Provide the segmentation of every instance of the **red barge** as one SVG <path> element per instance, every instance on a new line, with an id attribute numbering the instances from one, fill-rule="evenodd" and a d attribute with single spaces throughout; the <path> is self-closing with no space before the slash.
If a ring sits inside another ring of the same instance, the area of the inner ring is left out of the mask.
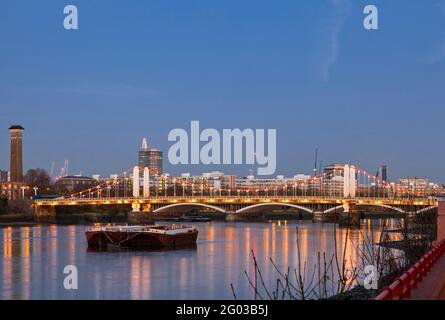
<path id="1" fill-rule="evenodd" d="M 196 228 L 192 227 L 172 225 L 164 226 L 154 225 L 152 226 L 107 226 L 95 227 L 85 232 L 89 248 L 96 248 L 111 245 L 118 245 L 124 247 L 170 247 L 194 245 L 197 241 L 198 231 Z"/>

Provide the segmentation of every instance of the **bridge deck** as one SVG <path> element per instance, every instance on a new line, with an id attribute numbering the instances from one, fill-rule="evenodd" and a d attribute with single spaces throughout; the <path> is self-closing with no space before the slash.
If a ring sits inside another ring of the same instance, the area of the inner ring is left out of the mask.
<path id="1" fill-rule="evenodd" d="M 284 196 L 280 197 L 246 196 L 198 197 L 200 196 L 190 197 L 184 197 L 178 196 L 174 197 L 169 196 L 165 197 L 134 198 L 132 197 L 108 198 L 67 198 L 45 199 L 35 199 L 34 204 L 39 206 L 46 205 L 81 205 L 86 203 L 95 204 L 123 204 L 135 202 L 146 203 L 144 202 L 161 203 L 174 203 L 183 202 L 192 203 L 196 202 L 205 203 L 231 203 L 235 202 L 240 203 L 257 203 L 278 202 L 285 203 L 289 202 L 296 203 L 314 203 L 341 204 L 347 202 L 356 202 L 360 204 L 406 205 L 421 206 L 437 206 L 439 201 L 428 198 L 418 198 L 412 199 L 400 198 L 396 199 L 390 198 L 375 198 L 371 197 L 355 198 L 327 197 L 312 196 L 300 197 L 294 197 Z"/>

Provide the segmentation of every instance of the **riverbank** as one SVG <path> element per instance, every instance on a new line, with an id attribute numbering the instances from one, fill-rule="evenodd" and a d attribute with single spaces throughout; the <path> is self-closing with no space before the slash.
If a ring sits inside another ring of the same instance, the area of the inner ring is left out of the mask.
<path id="1" fill-rule="evenodd" d="M 35 222 L 34 217 L 33 215 L 25 214 L 19 214 L 16 213 L 12 214 L 4 214 L 0 215 L 0 225 L 5 225 L 5 224 L 9 225 L 16 224 L 18 225 L 28 223 L 33 223 Z"/>

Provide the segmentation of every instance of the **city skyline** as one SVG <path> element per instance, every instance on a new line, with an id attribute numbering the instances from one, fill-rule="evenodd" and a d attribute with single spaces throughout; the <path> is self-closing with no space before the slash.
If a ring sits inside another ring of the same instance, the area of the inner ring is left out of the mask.
<path id="1" fill-rule="evenodd" d="M 274 318 L 289 314 L 298 301 L 416 301 L 445 300 L 445 151 L 443 147 L 445 110 L 445 0 L 317 0 L 124 1 L 112 0 L 2 0 L 0 6 L 0 266 L 0 299 L 4 301 L 143 301 L 145 309 L 167 316 L 212 318 L 231 317 Z"/>
<path id="2" fill-rule="evenodd" d="M 297 173 L 310 173 L 313 168 L 315 147 L 320 149 L 320 159 L 326 164 L 338 162 L 356 164 L 372 172 L 383 164 L 388 165 L 390 181 L 405 177 L 425 177 L 444 184 L 443 160 L 445 151 L 437 145 L 445 136 L 441 128 L 443 116 L 445 61 L 442 51 L 444 1 L 413 3 L 375 1 L 382 13 L 379 31 L 371 33 L 361 29 L 363 2 L 344 1 L 296 4 L 287 0 L 273 7 L 266 1 L 237 4 L 174 3 L 178 10 L 173 14 L 165 3 L 131 3 L 123 7 L 112 1 L 105 8 L 98 2 L 77 1 L 80 17 L 80 29 L 71 34 L 61 27 L 60 6 L 56 1 L 28 5 L 25 10 L 14 1 L 6 1 L 0 21 L 0 33 L 10 45 L 0 52 L 0 127 L 6 128 L 15 122 L 25 126 L 24 169 L 39 167 L 49 170 L 53 161 L 60 167 L 65 159 L 70 159 L 70 173 L 99 174 L 106 175 L 119 172 L 137 163 L 137 153 L 141 138 L 146 136 L 165 153 L 171 144 L 167 140 L 168 132 L 174 128 L 187 127 L 191 120 L 200 120 L 206 128 L 277 128 L 277 175 L 291 176 Z M 185 172 L 197 173 L 216 170 L 245 177 L 249 172 L 249 166 L 172 166 L 165 160 L 165 172 L 175 175 Z M 0 168 L 9 169 L 9 137 L 6 129 L 0 131 Z M 309 28 L 312 36 L 303 32 Z M 14 30 L 13 37 L 6 30 Z"/>
<path id="3" fill-rule="evenodd" d="M 163 151 L 148 144 L 148 139 L 144 137 L 138 151 L 138 158 L 135 165 L 141 170 L 148 167 L 150 170 L 150 175 L 171 175 L 169 172 L 163 172 L 163 166 L 165 159 L 163 159 Z M 117 174 L 122 175 L 124 171 L 104 174 L 93 173 L 85 174 L 83 172 L 75 173 L 68 171 L 68 160 L 64 160 L 64 164 L 60 169 L 62 174 L 57 177 L 57 168 L 53 165 L 53 170 L 48 170 L 48 173 L 53 174 L 52 177 L 56 182 L 58 178 L 67 177 L 80 177 L 97 176 L 103 178 L 111 177 Z M 200 167 L 215 168 L 207 171 L 185 171 L 171 176 L 178 176 L 185 174 L 188 175 L 192 172 L 192 176 L 203 176 L 216 173 L 229 176 L 234 175 L 240 180 L 249 176 L 254 177 L 253 171 L 251 168 L 248 174 L 239 176 L 235 173 L 229 172 L 227 173 L 215 170 L 222 166 L 229 167 L 229 165 L 212 165 L 208 166 L 200 165 Z M 400 182 L 403 180 L 421 180 L 426 178 L 428 182 L 441 184 L 442 182 L 420 176 L 409 176 L 399 177 L 392 180 L 388 178 L 388 166 L 384 164 L 379 166 L 376 176 L 384 181 L 395 182 Z M 19 159 L 17 159 L 17 150 L 11 146 L 9 155 L 10 161 L 10 168 L 16 171 L 16 160 L 19 164 L 23 162 L 22 151 L 22 142 L 20 142 L 20 152 Z M 320 160 L 317 164 L 317 176 L 324 172 L 326 168 L 333 167 L 340 165 L 348 164 L 359 167 L 357 164 L 336 162 L 325 164 Z M 279 178 L 277 179 L 290 178 L 300 176 L 307 174 L 308 177 L 315 173 L 315 168 L 309 172 L 300 172 L 287 176 L 279 174 L 268 177 L 271 179 Z M 20 125 L 13 125 L 8 130 L 16 129 L 24 132 L 24 128 Z M 12 177 L 18 175 L 7 170 L 3 170 L 11 176 L 11 181 L 22 181 L 19 179 L 12 179 Z M 134 166 L 125 169 L 126 173 L 130 176 Z M 318 160 L 318 147 L 315 154 Z M 11 133 L 10 138 L 12 143 L 13 134 Z M 35 169 L 37 168 L 26 168 L 21 170 Z M 241 166 L 249 167 L 246 164 Z M 268 179 L 267 176 L 262 179 Z M 241 165 L 234 165 L 239 167 Z"/>

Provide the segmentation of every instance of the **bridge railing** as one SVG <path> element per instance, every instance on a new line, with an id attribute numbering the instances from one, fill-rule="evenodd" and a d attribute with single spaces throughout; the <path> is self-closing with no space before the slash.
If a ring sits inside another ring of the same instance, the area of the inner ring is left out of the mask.
<path id="1" fill-rule="evenodd" d="M 428 205 L 436 202 L 429 198 L 415 198 L 411 199 L 403 198 L 388 198 L 366 197 L 347 198 L 343 197 L 321 196 L 272 196 L 242 195 L 220 196 L 216 195 L 210 196 L 181 196 L 161 196 L 139 197 L 138 198 L 132 197 L 95 197 L 91 198 L 87 197 L 43 199 L 35 199 L 34 202 L 38 203 L 69 202 L 93 202 L 98 201 L 103 202 L 110 201 L 158 201 L 181 200 L 204 200 L 208 199 L 223 200 L 272 200 L 290 200 L 288 201 L 297 200 L 308 200 L 340 202 L 345 201 L 372 201 L 377 202 L 381 201 L 387 203 L 407 202 Z"/>
<path id="2" fill-rule="evenodd" d="M 422 257 L 419 261 L 400 277 L 395 280 L 393 284 L 383 290 L 381 294 L 373 300 L 402 300 L 410 298 L 412 290 L 417 288 L 418 285 L 436 263 L 445 253 L 445 238 L 429 252 Z"/>

